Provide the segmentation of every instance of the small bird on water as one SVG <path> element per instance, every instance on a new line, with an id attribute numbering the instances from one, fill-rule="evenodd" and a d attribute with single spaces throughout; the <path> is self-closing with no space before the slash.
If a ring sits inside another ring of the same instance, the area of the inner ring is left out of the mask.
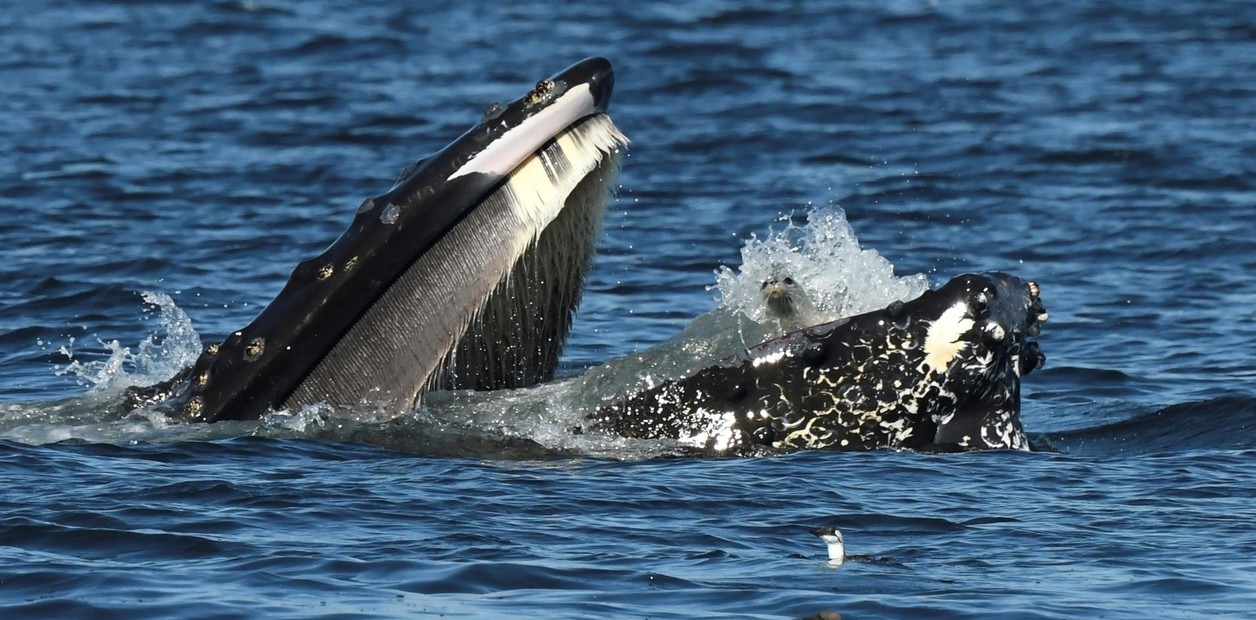
<path id="1" fill-rule="evenodd" d="M 842 564 L 845 559 L 844 541 L 842 533 L 835 526 L 825 526 L 811 530 L 811 533 L 819 538 L 826 543 L 829 559 L 829 563 L 835 565 Z"/>

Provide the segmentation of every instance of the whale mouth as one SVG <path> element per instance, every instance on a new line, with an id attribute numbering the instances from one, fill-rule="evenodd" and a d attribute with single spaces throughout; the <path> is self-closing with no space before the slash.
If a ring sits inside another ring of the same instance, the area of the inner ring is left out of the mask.
<path id="1" fill-rule="evenodd" d="M 591 425 L 602 432 L 640 439 L 673 439 L 702 450 L 722 454 L 807 449 L 855 450 L 908 449 L 939 451 L 982 449 L 1029 449 L 1020 419 L 1020 377 L 1040 367 L 1045 360 L 1034 338 L 1047 318 L 1038 285 L 1003 273 L 960 276 L 909 301 L 891 303 L 887 308 L 800 330 L 766 342 L 688 376 L 619 397 L 590 415 Z"/>
<path id="2" fill-rule="evenodd" d="M 609 60 L 591 57 L 541 81 L 518 100 L 489 106 L 480 122 L 436 154 L 409 167 L 389 192 L 363 200 L 347 230 L 319 256 L 298 264 L 283 290 L 248 326 L 207 347 L 165 407 L 189 422 L 258 418 L 269 410 L 297 408 L 318 403 L 353 409 L 369 404 L 377 417 L 393 417 L 410 411 L 432 387 L 491 389 L 530 385 L 552 377 L 578 302 L 616 174 L 620 152 L 628 141 L 606 114 L 615 81 Z"/>

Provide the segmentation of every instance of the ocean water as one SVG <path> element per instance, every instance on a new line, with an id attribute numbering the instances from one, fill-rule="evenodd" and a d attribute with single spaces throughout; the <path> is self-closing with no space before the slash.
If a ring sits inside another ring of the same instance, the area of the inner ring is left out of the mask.
<path id="1" fill-rule="evenodd" d="M 11 0 L 0 15 L 0 399 L 0 618 L 31 618 L 714 617 L 795 618 L 830 609 L 848 618 L 1210 618 L 1256 616 L 1256 187 L 1256 5 L 1248 2 L 940 2 L 446 3 L 211 1 L 196 3 Z M 488 103 L 516 98 L 542 78 L 589 54 L 610 57 L 618 73 L 611 114 L 632 141 L 562 371 L 575 378 L 670 354 L 664 345 L 698 318 L 733 300 L 785 251 L 804 280 L 843 304 L 868 304 L 967 272 L 999 269 L 1039 281 L 1051 317 L 1040 339 L 1048 364 L 1024 380 L 1023 420 L 1039 451 L 953 454 L 807 452 L 759 459 L 670 458 L 669 446 L 561 436 L 561 407 L 532 409 L 564 384 L 504 396 L 536 415 L 511 421 L 500 397 L 437 402 L 391 432 L 310 410 L 251 423 L 187 427 L 153 415 L 109 416 L 123 386 L 169 377 L 200 347 L 244 325 L 278 292 L 293 266 L 338 236 L 362 198 L 386 189 L 406 163 L 438 149 L 476 122 Z M 830 567 L 811 527 L 839 525 L 854 560 Z"/>

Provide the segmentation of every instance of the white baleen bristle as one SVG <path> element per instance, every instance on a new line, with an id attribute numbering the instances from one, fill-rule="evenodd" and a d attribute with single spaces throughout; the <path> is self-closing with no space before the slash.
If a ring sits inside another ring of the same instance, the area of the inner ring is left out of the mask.
<path id="1" fill-rule="evenodd" d="M 518 230 L 522 235 L 529 235 L 528 242 L 534 241 L 562 209 L 568 196 L 579 182 L 597 167 L 607 153 L 626 146 L 629 140 L 614 124 L 607 115 L 600 114 L 586 120 L 576 127 L 562 134 L 536 155 L 527 159 L 511 173 L 509 179 L 494 197 L 508 204 L 514 215 L 528 224 Z"/>
<path id="2" fill-rule="evenodd" d="M 587 118 L 559 135 L 513 170 L 505 181 L 472 212 L 454 235 L 469 239 L 461 244 L 460 261 L 479 253 L 490 257 L 485 264 L 463 265 L 449 272 L 459 279 L 470 273 L 479 274 L 459 285 L 465 291 L 476 291 L 475 306 L 453 326 L 446 352 L 451 357 L 472 325 L 478 325 L 480 345 L 491 349 L 504 343 L 523 352 L 554 345 L 530 340 L 538 337 L 535 313 L 553 305 L 565 295 L 573 294 L 578 301 L 579 291 L 562 290 L 563 273 L 577 269 L 581 280 L 589 258 L 564 242 L 532 257 L 549 265 L 539 270 L 548 273 L 543 281 L 515 283 L 512 267 L 537 246 L 544 232 L 566 209 L 589 210 L 585 215 L 573 214 L 576 223 L 583 221 L 591 228 L 577 233 L 595 238 L 600 231 L 602 204 L 611 194 L 618 161 L 615 155 L 629 143 L 627 138 L 604 113 Z M 511 324 L 483 325 L 483 315 L 494 302 L 496 321 L 507 321 Z M 489 373 L 512 373 L 519 369 L 495 366 Z M 590 175 L 597 175 L 595 185 L 585 182 Z M 479 354 L 491 358 L 501 354 L 484 351 Z M 573 192 L 591 193 L 573 199 Z M 444 362 L 459 363 L 448 356 Z"/>

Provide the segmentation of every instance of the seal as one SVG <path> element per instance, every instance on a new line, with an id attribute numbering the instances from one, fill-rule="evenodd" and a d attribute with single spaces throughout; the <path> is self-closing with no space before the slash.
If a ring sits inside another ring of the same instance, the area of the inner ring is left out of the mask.
<path id="1" fill-rule="evenodd" d="M 639 392 L 621 395 L 589 415 L 590 425 L 606 433 L 644 439 L 672 439 L 714 454 L 741 454 L 804 449 L 867 450 L 887 448 L 924 450 L 1029 449 L 1020 418 L 1020 382 L 1022 375 L 1040 367 L 1046 359 L 1033 341 L 1047 317 L 1037 284 L 1007 274 L 963 275 L 911 301 L 893 303 L 888 308 L 808 328 L 764 343 L 687 376 L 664 382 Z"/>
<path id="2" fill-rule="evenodd" d="M 765 315 L 776 319 L 785 333 L 796 331 L 823 322 L 821 315 L 804 289 L 789 275 L 773 275 L 764 280 L 760 288 L 764 303 Z"/>

